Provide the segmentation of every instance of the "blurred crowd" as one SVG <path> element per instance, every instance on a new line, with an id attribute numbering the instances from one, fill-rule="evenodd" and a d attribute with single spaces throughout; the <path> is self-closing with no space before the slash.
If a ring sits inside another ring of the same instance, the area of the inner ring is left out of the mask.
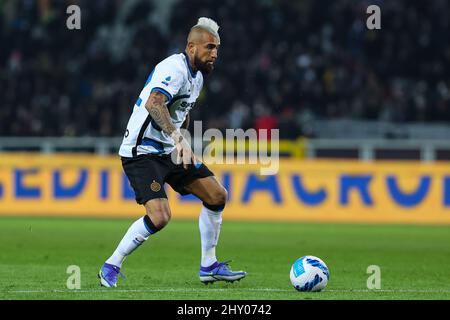
<path id="1" fill-rule="evenodd" d="M 191 116 L 191 120 L 203 120 L 203 128 L 279 128 L 281 138 L 295 138 L 315 134 L 304 129 L 307 122 L 316 119 L 360 119 L 398 123 L 422 122 L 427 123 L 450 122 L 450 3 L 445 0 L 417 1 L 307 0 L 297 1 L 279 0 L 167 1 L 164 6 L 155 1 L 139 0 L 54 1 L 48 0 L 0 0 L 0 136 L 122 136 L 132 108 L 150 72 L 156 64 L 170 54 L 183 52 L 187 34 L 200 16 L 211 17 L 219 23 L 222 42 L 215 71 L 206 78 L 204 89 Z M 368 30 L 366 26 L 366 7 L 376 3 L 381 9 L 381 30 Z M 81 30 L 68 30 L 66 7 L 75 3 L 81 7 Z"/>

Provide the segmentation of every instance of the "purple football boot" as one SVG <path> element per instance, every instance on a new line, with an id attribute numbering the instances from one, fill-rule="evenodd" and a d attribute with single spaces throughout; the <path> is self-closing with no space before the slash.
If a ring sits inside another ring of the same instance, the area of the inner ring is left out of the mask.
<path id="1" fill-rule="evenodd" d="M 201 282 L 205 284 L 212 283 L 218 281 L 222 281 L 231 282 L 238 281 L 243 278 L 248 274 L 243 271 L 232 271 L 229 266 L 229 261 L 226 262 L 216 262 L 212 265 L 208 267 L 201 267 L 199 273 L 199 277 Z"/>
<path id="2" fill-rule="evenodd" d="M 119 273 L 121 275 L 124 280 L 125 276 L 120 272 L 120 268 L 116 266 L 106 263 L 105 263 L 98 273 L 98 278 L 99 276 L 101 286 L 108 287 L 117 287 L 117 282 Z"/>

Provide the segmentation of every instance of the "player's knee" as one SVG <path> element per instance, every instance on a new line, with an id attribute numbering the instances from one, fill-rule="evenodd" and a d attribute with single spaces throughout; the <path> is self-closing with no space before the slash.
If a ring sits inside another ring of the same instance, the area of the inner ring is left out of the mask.
<path id="1" fill-rule="evenodd" d="M 159 220 L 160 225 L 159 227 L 161 228 L 167 225 L 169 222 L 171 218 L 171 215 L 170 210 L 162 210 L 156 213 L 159 217 L 160 221 Z"/>
<path id="2" fill-rule="evenodd" d="M 225 206 L 228 196 L 227 190 L 223 187 L 222 187 L 210 193 L 210 194 L 206 202 L 208 205 L 213 206 Z"/>
<path id="3" fill-rule="evenodd" d="M 217 199 L 221 204 L 225 205 L 228 198 L 228 194 L 227 190 L 223 187 L 222 187 Z"/>
<path id="4" fill-rule="evenodd" d="M 161 230 L 163 228 L 169 223 L 171 216 L 170 212 L 166 210 L 154 210 L 150 213 L 147 213 L 148 217 L 149 216 L 157 230 Z"/>
<path id="5" fill-rule="evenodd" d="M 171 218 L 171 213 L 169 208 L 167 207 L 162 206 L 158 206 L 156 207 L 150 208 L 146 208 L 147 210 L 147 214 L 150 218 L 154 226 L 159 230 L 165 227 L 169 222 Z"/>

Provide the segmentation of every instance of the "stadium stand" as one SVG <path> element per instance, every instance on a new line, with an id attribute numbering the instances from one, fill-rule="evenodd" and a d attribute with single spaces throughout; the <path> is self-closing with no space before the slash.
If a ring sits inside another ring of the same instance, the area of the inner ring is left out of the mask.
<path id="1" fill-rule="evenodd" d="M 208 80 L 192 118 L 204 120 L 205 127 L 225 128 L 278 127 L 282 139 L 295 139 L 300 136 L 321 138 L 323 126 L 313 125 L 318 121 L 348 120 L 345 127 L 353 122 L 383 122 L 394 126 L 439 123 L 448 129 L 450 118 L 450 33 L 448 14 L 450 10 L 448 1 L 370 1 L 382 5 L 382 29 L 369 31 L 365 25 L 367 1 L 242 1 L 230 0 L 218 2 L 212 6 L 207 0 L 157 2 L 140 0 L 126 1 L 71 1 L 82 8 L 82 30 L 66 29 L 66 1 L 0 1 L 0 88 L 0 136 L 92 136 L 113 137 L 122 135 L 131 109 L 145 80 L 155 64 L 166 56 L 184 49 L 186 32 L 199 16 L 209 16 L 217 20 L 221 26 L 222 44 L 217 70 Z M 352 137 L 360 131 L 350 130 Z M 393 131 L 383 131 L 384 137 Z"/>

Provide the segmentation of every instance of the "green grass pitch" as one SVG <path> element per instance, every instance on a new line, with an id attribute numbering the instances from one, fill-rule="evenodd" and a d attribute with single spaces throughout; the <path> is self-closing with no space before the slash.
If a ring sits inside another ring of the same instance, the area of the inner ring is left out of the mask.
<path id="1" fill-rule="evenodd" d="M 231 268 L 247 270 L 248 277 L 236 283 L 217 283 L 207 286 L 200 283 L 197 276 L 200 257 L 200 241 L 197 221 L 186 221 L 174 220 L 162 231 L 149 239 L 144 245 L 127 258 L 122 269 L 126 276 L 126 280 L 119 278 L 118 287 L 114 289 L 101 288 L 96 275 L 103 262 L 112 252 L 133 219 L 32 218 L 2 217 L 0 221 L 0 299 L 177 299 L 184 300 L 207 299 L 262 299 L 266 300 L 293 299 L 450 299 L 450 226 L 434 226 L 289 223 L 272 223 L 224 221 L 217 251 L 219 260 L 232 259 Z M 330 281 L 324 291 L 316 293 L 298 293 L 292 287 L 289 280 L 289 271 L 292 263 L 301 255 L 314 255 L 324 259 L 330 270 Z M 68 278 L 67 269 L 71 265 L 78 265 L 81 271 L 81 290 L 67 290 L 66 283 Z M 366 285 L 369 275 L 366 268 L 370 265 L 378 265 L 381 270 L 381 290 L 369 290 Z"/>

